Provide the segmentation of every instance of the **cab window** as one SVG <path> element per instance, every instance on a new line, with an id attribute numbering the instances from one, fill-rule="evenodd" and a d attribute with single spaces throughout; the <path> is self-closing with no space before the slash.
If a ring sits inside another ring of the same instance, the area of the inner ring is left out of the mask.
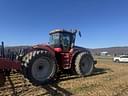
<path id="1" fill-rule="evenodd" d="M 56 34 L 52 34 L 50 37 L 50 45 L 59 44 L 59 34 L 57 32 Z"/>

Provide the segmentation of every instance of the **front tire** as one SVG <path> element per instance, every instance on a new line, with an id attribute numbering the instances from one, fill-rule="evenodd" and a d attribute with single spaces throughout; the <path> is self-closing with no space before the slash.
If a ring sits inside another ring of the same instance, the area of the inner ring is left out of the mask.
<path id="1" fill-rule="evenodd" d="M 115 61 L 116 63 L 120 63 L 120 62 L 117 58 Z"/>
<path id="2" fill-rule="evenodd" d="M 84 76 L 91 75 L 93 71 L 94 68 L 93 59 L 91 55 L 84 52 L 83 52 L 79 54 L 78 54 L 75 61 L 75 70 L 78 75 Z"/>
<path id="3" fill-rule="evenodd" d="M 31 83 L 38 85 L 49 83 L 54 76 L 56 71 L 56 66 L 55 59 L 53 59 L 53 58 L 49 52 L 45 50 L 41 50 L 39 51 L 35 51 L 28 53 L 24 58 L 23 69 L 24 73 L 23 71 L 25 77 L 28 78 Z"/>

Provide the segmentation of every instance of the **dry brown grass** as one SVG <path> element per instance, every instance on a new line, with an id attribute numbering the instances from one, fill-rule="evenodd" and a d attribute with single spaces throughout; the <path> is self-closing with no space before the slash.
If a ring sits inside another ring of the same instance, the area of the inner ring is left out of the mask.
<path id="1" fill-rule="evenodd" d="M 76 96 L 128 96 L 128 65 L 127 63 L 123 63 L 119 64 L 112 62 L 112 59 L 109 58 L 109 59 L 102 58 L 101 60 L 100 58 L 96 60 L 98 60 L 98 64 L 96 66 L 97 68 L 92 76 L 85 77 L 73 76 L 62 78 L 62 80 L 56 83 L 38 87 L 31 85 L 27 80 L 24 84 L 24 80 L 21 75 L 18 74 L 14 75 L 11 76 L 12 84 L 14 84 L 13 88 L 9 83 L 8 79 L 7 81 L 5 85 L 6 86 L 0 87 L 0 95 L 2 96 L 7 95 L 30 96 L 71 96 L 69 95 Z"/>

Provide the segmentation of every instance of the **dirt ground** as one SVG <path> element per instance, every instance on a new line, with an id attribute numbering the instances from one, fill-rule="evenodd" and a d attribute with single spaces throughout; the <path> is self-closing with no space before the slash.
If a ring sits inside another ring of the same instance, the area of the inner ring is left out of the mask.
<path id="1" fill-rule="evenodd" d="M 111 59 L 96 59 L 98 60 L 98 64 L 96 65 L 96 69 L 92 76 L 83 77 L 75 76 L 70 76 L 61 78 L 59 81 L 53 84 L 51 84 L 43 86 L 34 86 L 24 79 L 23 76 L 17 73 L 18 74 L 13 74 L 9 77 L 6 77 L 6 81 L 5 85 L 0 87 L 0 96 L 72 96 L 70 95 L 75 96 L 128 96 L 128 63 L 123 63 L 117 64 L 119 63 L 113 63 Z"/>

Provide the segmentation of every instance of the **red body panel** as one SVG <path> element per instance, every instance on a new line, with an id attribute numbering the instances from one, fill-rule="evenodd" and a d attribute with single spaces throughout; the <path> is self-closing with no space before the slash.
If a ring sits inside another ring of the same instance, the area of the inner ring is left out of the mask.
<path id="1" fill-rule="evenodd" d="M 68 52 L 66 53 L 61 53 L 61 62 L 63 69 L 70 69 L 71 67 L 71 63 L 70 62 L 71 56 L 69 55 L 72 55 Z"/>
<path id="2" fill-rule="evenodd" d="M 56 59 L 58 63 L 58 66 L 59 64 L 60 68 L 65 69 L 71 69 L 71 65 L 72 61 L 71 63 L 72 54 L 69 50 L 69 52 L 63 52 L 62 48 L 54 48 L 55 53 L 56 51 L 56 57 L 57 55 Z"/>
<path id="3" fill-rule="evenodd" d="M 62 52 L 62 48 L 54 48 L 55 52 L 59 52 L 58 53 Z"/>
<path id="4" fill-rule="evenodd" d="M 21 62 L 15 60 L 13 61 L 7 58 L 0 58 L 0 69 L 12 69 L 21 70 Z"/>

